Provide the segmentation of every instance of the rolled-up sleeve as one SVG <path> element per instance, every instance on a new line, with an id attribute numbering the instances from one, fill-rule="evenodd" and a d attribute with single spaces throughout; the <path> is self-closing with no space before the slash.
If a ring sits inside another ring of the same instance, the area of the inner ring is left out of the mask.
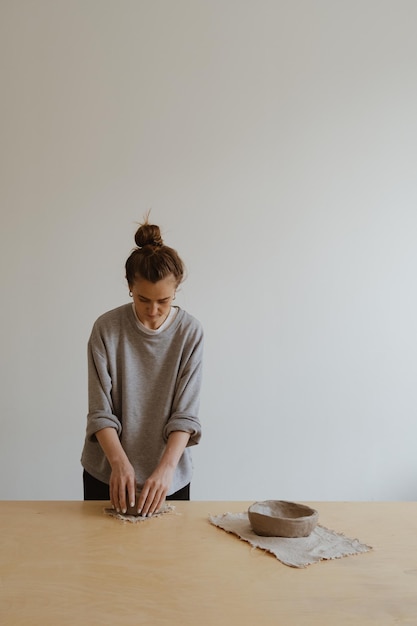
<path id="1" fill-rule="evenodd" d="M 202 379 L 203 339 L 203 332 L 200 326 L 198 330 L 188 344 L 184 354 L 183 362 L 179 370 L 174 397 L 172 405 L 172 412 L 164 430 L 164 438 L 167 439 L 172 432 L 179 431 L 183 431 L 191 434 L 187 446 L 197 445 L 201 439 L 202 427 L 198 416 L 200 401 L 200 394 Z"/>
<path id="2" fill-rule="evenodd" d="M 106 356 L 104 349 L 100 350 L 100 339 L 94 329 L 88 344 L 88 383 L 89 411 L 87 417 L 87 439 L 91 441 L 97 441 L 96 437 L 96 433 L 104 428 L 109 427 L 115 428 L 120 436 L 122 428 L 121 423 L 117 416 L 114 414 L 111 394 L 112 388 L 112 383 Z"/>

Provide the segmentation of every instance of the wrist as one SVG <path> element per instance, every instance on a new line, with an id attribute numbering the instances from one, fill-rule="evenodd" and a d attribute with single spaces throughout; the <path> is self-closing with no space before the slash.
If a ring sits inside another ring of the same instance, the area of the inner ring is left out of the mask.
<path id="1" fill-rule="evenodd" d="M 167 471 L 175 471 L 176 468 L 179 460 L 176 456 L 172 454 L 167 450 L 165 448 L 165 451 L 162 456 L 158 464 L 158 467 Z"/>
<path id="2" fill-rule="evenodd" d="M 124 467 L 127 465 L 131 465 L 126 455 L 124 454 L 120 455 L 108 456 L 107 459 L 113 471 Z"/>
<path id="3" fill-rule="evenodd" d="M 129 463 L 128 458 L 122 446 L 115 429 L 111 428 L 104 428 L 96 433 L 96 436 L 104 452 L 109 463 L 113 470 L 119 467 L 122 467 Z"/>

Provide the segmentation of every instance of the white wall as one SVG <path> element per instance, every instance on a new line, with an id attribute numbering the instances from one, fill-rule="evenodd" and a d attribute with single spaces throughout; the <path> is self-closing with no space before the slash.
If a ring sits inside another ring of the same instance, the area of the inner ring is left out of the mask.
<path id="1" fill-rule="evenodd" d="M 2 0 L 0 7 L 2 163 L 1 168 L 1 384 L 0 495 L 2 499 L 81 499 L 81 456 L 86 414 L 86 341 L 97 315 L 128 300 L 123 273 L 137 223 L 150 206 L 153 220 L 162 225 L 166 242 L 180 251 L 190 271 L 178 302 L 201 320 L 206 330 L 205 376 L 201 410 L 205 438 L 194 453 L 193 499 L 415 499 L 417 495 L 416 414 L 417 112 L 417 3 L 412 0 L 35 0 Z"/>

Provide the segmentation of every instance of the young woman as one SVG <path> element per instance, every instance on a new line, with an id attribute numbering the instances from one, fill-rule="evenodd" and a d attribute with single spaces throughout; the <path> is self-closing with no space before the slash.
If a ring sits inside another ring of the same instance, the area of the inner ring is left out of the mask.
<path id="1" fill-rule="evenodd" d="M 151 516 L 166 499 L 188 500 L 192 468 L 190 447 L 198 443 L 202 434 L 198 415 L 202 368 L 203 332 L 200 323 L 183 309 L 172 305 L 178 287 L 184 278 L 184 266 L 176 251 L 163 243 L 159 227 L 145 221 L 136 232 L 135 239 L 137 246 L 126 261 L 126 278 L 133 301 L 101 315 L 94 324 L 88 345 L 89 405 L 86 434 L 81 460 L 84 470 L 84 500 L 110 500 L 117 511 L 126 512 L 128 506 L 134 506 L 136 489 L 141 490 L 137 505 L 138 513 Z"/>

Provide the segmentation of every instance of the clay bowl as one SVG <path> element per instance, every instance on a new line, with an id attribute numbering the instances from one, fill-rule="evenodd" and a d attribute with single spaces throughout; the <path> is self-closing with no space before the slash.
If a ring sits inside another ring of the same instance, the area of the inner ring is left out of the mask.
<path id="1" fill-rule="evenodd" d="M 266 501 L 256 502 L 249 507 L 248 512 L 249 520 L 253 530 L 257 534 L 263 536 L 296 538 L 309 536 L 317 524 L 318 520 L 318 512 L 308 506 L 291 502 L 276 500 L 268 500 Z"/>

